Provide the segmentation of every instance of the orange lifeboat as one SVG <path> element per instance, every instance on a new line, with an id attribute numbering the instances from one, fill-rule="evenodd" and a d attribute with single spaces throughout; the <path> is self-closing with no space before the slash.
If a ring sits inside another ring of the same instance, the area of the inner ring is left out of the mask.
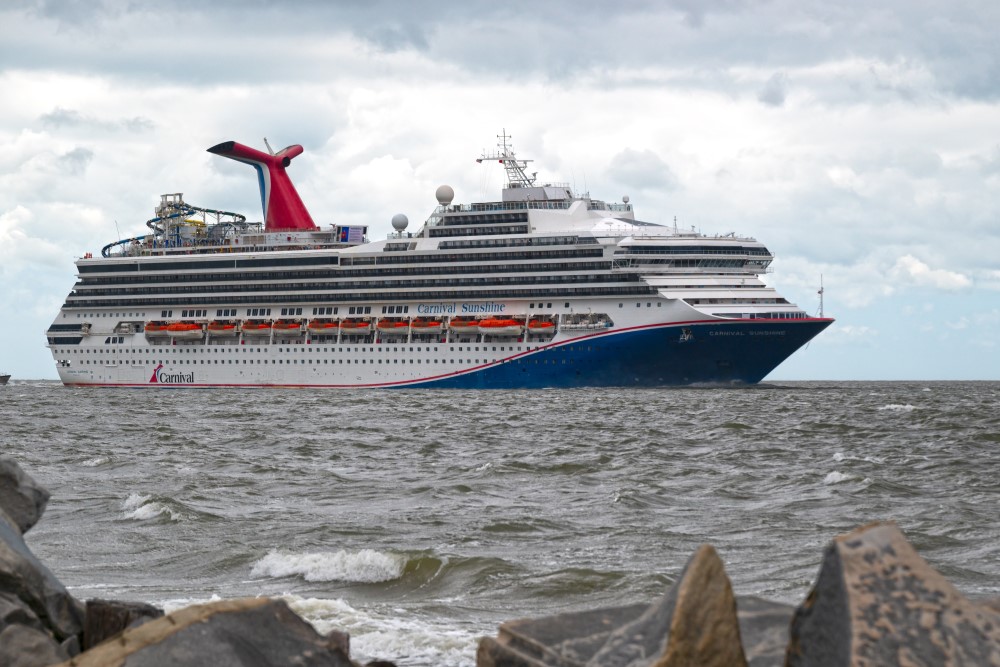
<path id="1" fill-rule="evenodd" d="M 168 335 L 178 340 L 195 340 L 203 337 L 204 331 L 199 324 L 188 322 L 174 322 L 169 324 L 166 328 Z"/>
<path id="2" fill-rule="evenodd" d="M 554 332 L 555 324 L 553 321 L 545 320 L 530 320 L 527 326 L 529 333 L 536 334 L 546 334 Z"/>
<path id="3" fill-rule="evenodd" d="M 262 321 L 245 321 L 242 326 L 243 336 L 270 336 L 272 326 L 270 322 Z"/>
<path id="4" fill-rule="evenodd" d="M 520 335 L 523 330 L 523 326 L 520 321 L 513 319 L 490 318 L 479 321 L 479 331 L 485 334 L 497 336 L 505 336 Z"/>
<path id="5" fill-rule="evenodd" d="M 307 328 L 312 335 L 336 335 L 340 325 L 335 321 L 317 320 L 313 320 L 308 323 Z"/>
<path id="6" fill-rule="evenodd" d="M 346 320 L 340 323 L 341 332 L 345 335 L 363 335 L 371 332 L 372 326 L 370 321 L 364 320 Z"/>
<path id="7" fill-rule="evenodd" d="M 442 330 L 443 326 L 443 322 L 439 320 L 414 320 L 411 324 L 411 329 L 414 334 L 439 334 Z"/>
<path id="8" fill-rule="evenodd" d="M 273 329 L 278 333 L 288 333 L 297 334 L 301 332 L 302 328 L 302 323 L 298 321 L 282 320 L 278 320 L 273 323 Z"/>
<path id="9" fill-rule="evenodd" d="M 380 320 L 377 324 L 377 328 L 379 332 L 385 335 L 404 335 L 408 334 L 410 327 L 409 322 L 403 321 Z"/>
<path id="10" fill-rule="evenodd" d="M 238 335 L 239 331 L 234 323 L 228 322 L 213 321 L 208 324 L 207 331 L 213 336 L 233 336 Z"/>
<path id="11" fill-rule="evenodd" d="M 162 338 L 169 337 L 168 324 L 161 322 L 147 322 L 144 327 L 144 334 L 147 339 L 154 338 Z"/>
<path id="12" fill-rule="evenodd" d="M 449 327 L 453 332 L 461 334 L 479 334 L 479 321 L 475 319 L 452 319 L 449 324 Z"/>

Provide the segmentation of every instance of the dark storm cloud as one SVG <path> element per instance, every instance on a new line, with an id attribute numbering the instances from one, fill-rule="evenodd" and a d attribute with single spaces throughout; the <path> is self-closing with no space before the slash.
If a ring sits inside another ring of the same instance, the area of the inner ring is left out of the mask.
<path id="1" fill-rule="evenodd" d="M 769 106 L 781 107 L 785 102 L 786 94 L 787 76 L 779 72 L 771 76 L 758 94 L 758 100 Z"/>
<path id="2" fill-rule="evenodd" d="M 691 85 L 735 87 L 733 78 L 718 73 L 740 68 L 756 68 L 773 73 L 848 59 L 897 64 L 928 73 L 926 84 L 942 95 L 983 99 L 1000 99 L 1000 55 L 993 32 L 1000 21 L 1000 4 L 993 1 L 936 3 L 846 1 L 837 3 L 792 0 L 752 3 L 737 0 L 597 3 L 508 1 L 502 3 L 474 1 L 464 3 L 379 1 L 363 2 L 220 0 L 209 4 L 193 0 L 153 3 L 71 0 L 21 0 L 0 11 L 0 23 L 39 23 L 34 31 L 14 31 L 0 48 L 0 60 L 15 68 L 115 72 L 120 76 L 213 83 L 297 79 L 321 80 L 341 64 L 322 51 L 331 40 L 350 38 L 386 54 L 410 51 L 474 75 L 569 80 L 607 70 L 621 73 L 646 68 L 695 72 Z M 907 82 L 892 80 L 877 68 L 869 71 L 870 82 L 855 82 L 862 97 L 870 86 L 916 102 L 927 98 Z M 746 92 L 767 104 L 778 105 L 786 90 L 775 81 L 760 80 Z"/>
<path id="3" fill-rule="evenodd" d="M 79 175 L 85 172 L 87 167 L 94 158 L 94 152 L 88 148 L 78 147 L 58 157 L 60 166 L 72 175 Z"/>

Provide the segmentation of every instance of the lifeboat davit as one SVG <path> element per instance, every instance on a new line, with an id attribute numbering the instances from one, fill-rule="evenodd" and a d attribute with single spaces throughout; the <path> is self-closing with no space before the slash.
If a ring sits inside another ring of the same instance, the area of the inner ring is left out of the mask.
<path id="1" fill-rule="evenodd" d="M 245 336 L 270 336 L 271 332 L 271 323 L 262 321 L 248 321 L 243 323 L 242 327 L 243 335 Z"/>
<path id="2" fill-rule="evenodd" d="M 334 321 L 313 320 L 308 323 L 307 328 L 311 335 L 336 335 L 340 325 Z"/>
<path id="3" fill-rule="evenodd" d="M 484 334 L 498 336 L 513 336 L 520 335 L 523 330 L 523 324 L 517 320 L 511 319 L 490 318 L 479 321 L 479 331 Z"/>
<path id="4" fill-rule="evenodd" d="M 235 324 L 230 322 L 216 322 L 214 321 L 208 324 L 207 329 L 208 333 L 215 337 L 226 336 L 234 336 L 239 334 L 239 330 Z"/>
<path id="5" fill-rule="evenodd" d="M 340 327 L 344 335 L 363 335 L 371 332 L 372 326 L 370 321 L 344 320 L 346 321 L 341 322 Z"/>
<path id="6" fill-rule="evenodd" d="M 144 334 L 147 339 L 154 338 L 165 338 L 170 336 L 166 323 L 158 322 L 150 322 L 145 324 L 144 329 Z"/>
<path id="7" fill-rule="evenodd" d="M 378 331 L 384 335 L 408 335 L 410 328 L 408 321 L 398 321 L 380 320 L 377 325 Z"/>
<path id="8" fill-rule="evenodd" d="M 449 324 L 449 327 L 453 332 L 461 334 L 479 334 L 479 321 L 474 319 L 452 319 Z"/>
<path id="9" fill-rule="evenodd" d="M 411 324 L 411 329 L 414 334 L 439 334 L 443 328 L 443 322 L 439 320 L 414 320 Z"/>
<path id="10" fill-rule="evenodd" d="M 166 327 L 168 335 L 177 340 L 194 340 L 201 339 L 205 333 L 200 324 L 185 322 L 175 322 L 170 324 Z"/>

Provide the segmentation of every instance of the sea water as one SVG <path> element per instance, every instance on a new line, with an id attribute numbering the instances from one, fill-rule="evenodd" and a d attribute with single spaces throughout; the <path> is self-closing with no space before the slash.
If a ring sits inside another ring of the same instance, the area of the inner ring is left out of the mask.
<path id="1" fill-rule="evenodd" d="M 403 665 L 474 665 L 476 642 L 506 620 L 657 600 L 701 543 L 715 545 L 737 592 L 797 605 L 808 592 L 830 538 L 871 521 L 894 520 L 920 553 L 967 595 L 1000 595 L 1000 383 L 770 383 L 754 387 L 645 390 L 472 391 L 204 390 L 67 389 L 54 382 L 15 382 L 0 389 L 0 452 L 12 456 L 52 494 L 44 518 L 25 536 L 32 550 L 77 597 L 145 601 L 171 610 L 193 603 L 257 595 L 280 596 L 322 633 L 336 628 L 350 633 L 354 659 L 385 658 Z"/>

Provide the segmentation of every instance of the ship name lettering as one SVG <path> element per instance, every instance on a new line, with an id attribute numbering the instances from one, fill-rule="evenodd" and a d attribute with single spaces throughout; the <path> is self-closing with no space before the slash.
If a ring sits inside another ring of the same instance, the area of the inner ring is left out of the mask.
<path id="1" fill-rule="evenodd" d="M 464 303 L 461 306 L 461 313 L 503 313 L 506 307 L 506 304 L 491 302 L 474 304 Z"/>
<path id="2" fill-rule="evenodd" d="M 417 313 L 423 315 L 455 314 L 458 311 L 455 303 L 445 304 L 418 304 L 417 309 Z"/>

